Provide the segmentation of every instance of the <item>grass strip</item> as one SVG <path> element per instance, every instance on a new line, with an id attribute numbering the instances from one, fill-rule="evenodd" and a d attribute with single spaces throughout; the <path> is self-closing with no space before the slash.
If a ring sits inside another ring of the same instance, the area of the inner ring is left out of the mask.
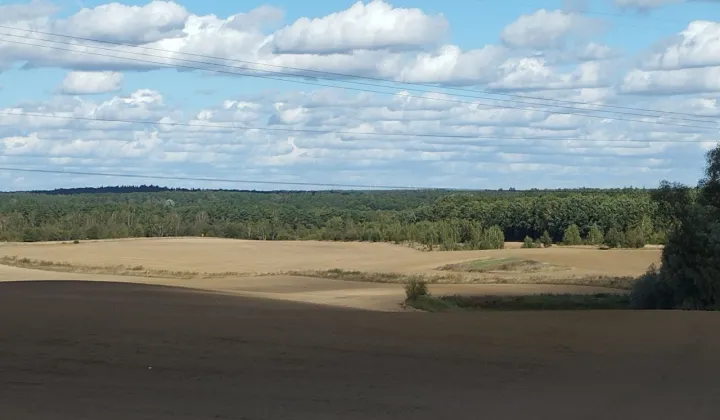
<path id="1" fill-rule="evenodd" d="M 522 310 L 607 310 L 628 309 L 630 305 L 630 297 L 624 293 L 597 293 L 595 294 L 542 294 L 511 296 L 434 296 L 428 295 L 409 300 L 405 304 L 414 308 L 431 312 L 443 312 L 461 310 L 492 310 L 496 311 L 509 310 L 513 311 Z"/>

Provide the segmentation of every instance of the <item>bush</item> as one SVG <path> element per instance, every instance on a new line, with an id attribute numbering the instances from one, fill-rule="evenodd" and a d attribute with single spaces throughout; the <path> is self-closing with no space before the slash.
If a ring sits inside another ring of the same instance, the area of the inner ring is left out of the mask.
<path id="1" fill-rule="evenodd" d="M 28 227 L 23 230 L 22 237 L 22 242 L 37 242 L 42 241 L 42 233 L 40 229 L 35 227 Z"/>
<path id="2" fill-rule="evenodd" d="M 625 241 L 624 234 L 620 231 L 614 227 L 611 227 L 608 231 L 605 236 L 604 244 L 611 248 L 616 248 L 621 246 Z"/>
<path id="3" fill-rule="evenodd" d="M 483 231 L 482 238 L 479 249 L 503 249 L 505 239 L 503 230 L 499 226 L 495 225 Z"/>
<path id="4" fill-rule="evenodd" d="M 577 225 L 573 223 L 573 224 L 569 225 L 565 231 L 563 235 L 563 243 L 566 245 L 578 245 L 582 244 L 582 239 L 580 235 L 579 229 Z"/>
<path id="5" fill-rule="evenodd" d="M 522 248 L 535 248 L 535 243 L 531 237 L 527 236 L 524 239 L 522 246 Z"/>
<path id="6" fill-rule="evenodd" d="M 543 246 L 547 248 L 552 246 L 553 244 L 552 238 L 550 237 L 549 233 L 546 229 L 540 238 L 540 242 L 544 245 Z"/>
<path id="7" fill-rule="evenodd" d="M 627 231 L 624 236 L 622 243 L 622 246 L 626 248 L 643 248 L 646 243 L 644 234 L 639 228 L 635 228 Z"/>
<path id="8" fill-rule="evenodd" d="M 604 236 L 602 232 L 596 224 L 593 224 L 590 228 L 587 237 L 587 243 L 591 245 L 599 245 L 603 244 Z"/>
<path id="9" fill-rule="evenodd" d="M 667 235 L 666 237 L 666 232 L 661 231 L 657 231 L 652 234 L 648 241 L 648 243 L 658 245 L 664 245 L 666 241 Z"/>
<path id="10" fill-rule="evenodd" d="M 630 294 L 630 306 L 634 309 L 671 309 L 674 305 L 673 291 L 669 284 L 663 279 L 660 272 L 653 263 L 645 273 L 634 284 Z"/>
<path id="11" fill-rule="evenodd" d="M 428 296 L 428 292 L 427 285 L 426 281 L 418 278 L 410 278 L 405 285 L 406 301 L 414 301 L 422 297 Z"/>

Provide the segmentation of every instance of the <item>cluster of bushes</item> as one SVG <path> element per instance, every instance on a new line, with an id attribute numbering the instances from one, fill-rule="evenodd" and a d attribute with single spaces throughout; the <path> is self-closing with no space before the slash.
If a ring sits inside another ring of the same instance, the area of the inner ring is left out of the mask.
<path id="1" fill-rule="evenodd" d="M 591 225 L 586 235 L 583 237 L 578 226 L 573 223 L 568 226 L 563 232 L 561 245 L 603 245 L 609 248 L 642 248 L 648 243 L 655 243 L 660 244 L 665 241 L 665 237 L 664 233 L 652 231 L 652 228 L 630 227 L 624 232 L 612 227 L 605 233 L 595 224 Z M 549 247 L 553 245 L 553 240 L 546 229 L 541 236 L 535 239 L 529 236 L 525 236 L 523 243 L 523 248 L 532 248 Z"/>
<path id="2" fill-rule="evenodd" d="M 553 246 L 553 241 L 548 232 L 549 231 L 544 231 L 542 235 L 538 238 L 534 239 L 529 236 L 525 236 L 522 247 L 525 248 L 547 248 Z"/>

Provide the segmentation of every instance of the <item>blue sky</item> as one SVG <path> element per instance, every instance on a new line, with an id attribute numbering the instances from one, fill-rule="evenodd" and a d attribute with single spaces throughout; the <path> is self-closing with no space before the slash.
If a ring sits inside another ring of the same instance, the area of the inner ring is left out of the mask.
<path id="1" fill-rule="evenodd" d="M 720 79 L 720 2 L 672 0 L 504 1 L 316 1 L 312 2 L 146 1 L 37 1 L 0 3 L 0 52 L 0 167 L 148 175 L 147 182 L 183 186 L 273 189 L 276 185 L 153 180 L 153 175 L 254 180 L 456 188 L 524 188 L 654 186 L 663 178 L 694 184 L 701 175 L 705 152 L 717 143 Z M 0 190 L 137 183 L 138 179 L 0 171 Z M 382 79 L 388 82 L 356 79 L 300 79 L 290 67 Z M 284 77 L 286 81 L 213 73 L 214 68 L 236 74 L 243 61 L 260 70 L 255 76 Z M 131 49 L 79 39 L 131 43 L 154 50 Z M 90 121 L 94 119 L 143 121 L 147 124 Z M 26 29 L 80 38 L 60 38 Z M 177 65 L 197 68 L 178 72 Z M 57 47 L 95 53 L 70 52 Z"/>

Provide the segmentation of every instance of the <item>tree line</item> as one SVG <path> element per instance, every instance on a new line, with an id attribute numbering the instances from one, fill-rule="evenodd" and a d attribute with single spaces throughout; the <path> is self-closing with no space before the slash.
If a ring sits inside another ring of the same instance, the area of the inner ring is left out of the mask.
<path id="1" fill-rule="evenodd" d="M 248 191 L 171 189 L 154 186 L 124 186 L 10 193 L 0 193 L 0 240 L 33 242 L 138 237 L 204 236 L 259 240 L 315 240 L 392 242 L 417 244 L 433 249 L 478 249 L 502 247 L 504 242 L 529 240 L 546 245 L 561 242 L 570 244 L 587 243 L 630 247 L 663 242 L 676 217 L 672 210 L 654 198 L 662 189 L 479 191 L 422 190 L 418 191 Z"/>

